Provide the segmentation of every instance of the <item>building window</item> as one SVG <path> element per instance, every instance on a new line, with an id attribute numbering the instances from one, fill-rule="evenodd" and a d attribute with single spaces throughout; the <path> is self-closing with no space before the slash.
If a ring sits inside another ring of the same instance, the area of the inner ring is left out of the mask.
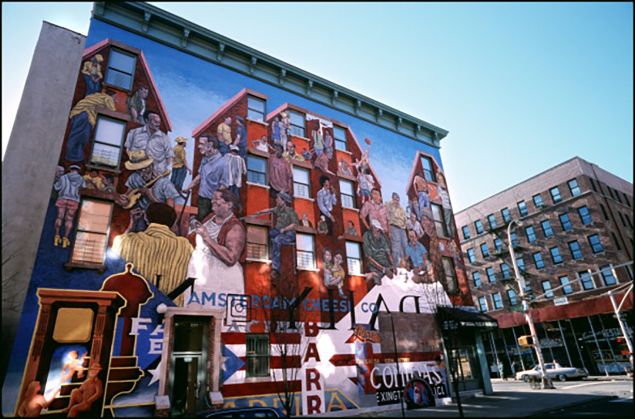
<path id="1" fill-rule="evenodd" d="M 448 293 L 452 294 L 458 292 L 458 285 L 456 273 L 453 261 L 453 259 L 448 257 L 442 257 L 442 262 L 445 279 L 447 286 Z"/>
<path id="2" fill-rule="evenodd" d="M 482 234 L 484 231 L 483 225 L 481 221 L 482 220 L 478 220 L 474 222 L 476 232 L 477 236 L 478 234 Z"/>
<path id="3" fill-rule="evenodd" d="M 535 232 L 535 230 L 533 226 L 529 226 L 525 228 L 525 232 L 529 243 L 534 243 L 537 239 Z"/>
<path id="4" fill-rule="evenodd" d="M 355 208 L 354 189 L 353 184 L 351 181 L 340 179 L 339 182 L 341 198 L 342 206 L 345 208 L 351 208 L 351 209 Z"/>
<path id="5" fill-rule="evenodd" d="M 468 260 L 470 263 L 474 263 L 476 262 L 475 253 L 473 248 L 469 248 L 468 250 L 467 248 L 467 256 Z"/>
<path id="6" fill-rule="evenodd" d="M 541 222 L 541 226 L 545 237 L 546 238 L 550 237 L 554 235 L 554 233 L 549 220 L 545 220 Z"/>
<path id="7" fill-rule="evenodd" d="M 553 294 L 552 287 L 550 281 L 542 281 L 541 286 L 542 284 L 542 289 L 544 293 L 545 298 L 553 298 L 554 296 L 554 292 Z"/>
<path id="8" fill-rule="evenodd" d="M 480 274 L 479 272 L 473 272 L 472 275 L 474 286 L 475 287 L 477 288 L 480 287 L 481 283 L 481 279 Z"/>
<path id="9" fill-rule="evenodd" d="M 126 122 L 98 115 L 96 124 L 94 140 L 91 154 L 90 161 L 93 164 L 110 168 L 118 168 L 120 162 L 122 146 L 124 140 Z"/>
<path id="10" fill-rule="evenodd" d="M 314 238 L 312 235 L 302 234 L 296 234 L 297 259 L 296 263 L 298 268 L 305 269 L 313 269 L 316 267 L 315 260 L 315 247 Z"/>
<path id="11" fill-rule="evenodd" d="M 310 198 L 310 177 L 309 170 L 307 169 L 297 167 L 293 167 L 293 189 L 295 197 L 299 197 Z"/>
<path id="12" fill-rule="evenodd" d="M 615 196 L 613 197 L 620 203 L 622 203 L 620 196 L 619 191 L 618 191 L 614 189 L 613 188 L 613 192 Z"/>
<path id="13" fill-rule="evenodd" d="M 594 235 L 587 236 L 588 241 L 591 247 L 594 254 L 597 253 L 604 251 L 604 249 L 601 243 L 599 235 L 595 234 L 592 234 Z"/>
<path id="14" fill-rule="evenodd" d="M 305 116 L 298 112 L 289 110 L 288 113 L 290 121 L 290 134 L 296 136 L 301 137 L 305 137 Z"/>
<path id="15" fill-rule="evenodd" d="M 560 192 L 558 187 L 554 187 L 549 190 L 553 203 L 555 204 L 561 201 L 562 200 Z"/>
<path id="16" fill-rule="evenodd" d="M 490 254 L 486 243 L 481 243 L 480 246 L 480 248 L 483 258 L 486 258 L 490 256 Z"/>
<path id="17" fill-rule="evenodd" d="M 247 250 L 246 257 L 250 259 L 259 260 L 269 260 L 268 247 L 268 229 L 265 227 L 249 225 L 247 227 Z"/>
<path id="18" fill-rule="evenodd" d="M 506 291 L 509 303 L 510 306 L 514 306 L 517 305 L 518 301 L 517 298 L 517 294 L 515 290 L 513 289 L 509 289 Z"/>
<path id="19" fill-rule="evenodd" d="M 486 274 L 490 283 L 492 283 L 496 281 L 496 276 L 493 267 L 487 267 L 486 270 Z"/>
<path id="20" fill-rule="evenodd" d="M 443 212 L 442 207 L 436 204 L 431 204 L 432 213 L 435 224 L 435 228 L 437 233 L 437 235 L 445 237 L 449 236 L 446 225 Z"/>
<path id="21" fill-rule="evenodd" d="M 246 339 L 247 370 L 246 375 L 248 377 L 267 377 L 270 375 L 269 356 L 270 349 L 269 346 L 269 338 L 267 334 L 247 334 Z"/>
<path id="22" fill-rule="evenodd" d="M 518 270 L 522 273 L 525 273 L 525 260 L 522 256 L 518 256 L 516 259 L 516 265 L 518 266 Z"/>
<path id="23" fill-rule="evenodd" d="M 583 225 L 588 225 L 592 223 L 592 218 L 588 209 L 586 206 L 583 206 L 579 208 L 578 207 L 577 211 L 581 221 Z"/>
<path id="24" fill-rule="evenodd" d="M 346 241 L 346 250 L 347 266 L 349 275 L 361 275 L 362 273 L 361 255 L 360 244 L 355 242 Z"/>
<path id="25" fill-rule="evenodd" d="M 609 220 L 609 218 L 606 209 L 603 204 L 600 203 L 599 205 L 601 210 L 603 214 L 603 216 L 605 220 Z"/>
<path id="26" fill-rule="evenodd" d="M 553 247 L 549 249 L 551 256 L 553 265 L 554 264 L 558 264 L 563 262 L 562 256 L 560 255 L 559 248 L 557 247 Z"/>
<path id="27" fill-rule="evenodd" d="M 628 207 L 632 207 L 631 206 L 630 200 L 631 200 L 626 193 L 623 193 L 624 201 L 624 202 Z"/>
<path id="28" fill-rule="evenodd" d="M 252 120 L 257 121 L 263 122 L 265 118 L 265 100 L 261 99 L 254 96 L 248 95 L 248 113 L 247 117 Z"/>
<path id="29" fill-rule="evenodd" d="M 563 213 L 559 215 L 560 222 L 563 230 L 564 231 L 568 231 L 572 229 L 572 226 L 568 213 Z"/>
<path id="30" fill-rule="evenodd" d="M 511 215 L 510 210 L 506 207 L 501 210 L 501 213 L 504 223 L 509 223 L 511 220 Z"/>
<path id="31" fill-rule="evenodd" d="M 339 150 L 347 151 L 346 130 L 343 128 L 336 125 L 334 125 L 333 130 L 335 146 L 336 149 Z"/>
<path id="32" fill-rule="evenodd" d="M 503 244 L 501 239 L 497 237 L 494 240 L 494 242 L 495 252 L 498 253 L 502 252 L 503 248 Z"/>
<path id="33" fill-rule="evenodd" d="M 247 180 L 252 183 L 263 185 L 267 185 L 267 164 L 266 159 L 249 155 L 247 157 Z"/>
<path id="34" fill-rule="evenodd" d="M 591 178 L 589 178 L 589 179 L 591 186 L 592 190 L 595 192 L 597 192 L 596 186 L 594 180 Z"/>
<path id="35" fill-rule="evenodd" d="M 590 273 L 587 271 L 581 271 L 583 272 L 578 272 L 584 290 L 588 290 L 596 288 L 595 287 L 593 280 Z"/>
<path id="36" fill-rule="evenodd" d="M 488 222 L 490 229 L 494 229 L 497 227 L 495 215 L 493 214 L 489 214 L 487 217 Z"/>
<path id="37" fill-rule="evenodd" d="M 533 196 L 533 202 L 537 209 L 539 209 L 543 206 L 543 202 L 542 198 L 540 194 L 537 194 Z"/>
<path id="38" fill-rule="evenodd" d="M 518 247 L 519 247 L 520 244 L 516 234 L 517 233 L 513 232 L 511 234 L 511 238 L 512 246 L 514 249 Z"/>
<path id="39" fill-rule="evenodd" d="M 108 60 L 108 65 L 105 77 L 105 83 L 126 90 L 131 90 L 134 77 L 136 62 L 136 56 L 116 49 L 111 49 Z"/>
<path id="40" fill-rule="evenodd" d="M 532 254 L 532 257 L 534 261 L 535 265 L 537 269 L 541 269 L 545 267 L 544 262 L 542 256 L 540 252 L 536 252 Z"/>
<path id="41" fill-rule="evenodd" d="M 573 197 L 577 196 L 581 194 L 581 192 L 580 188 L 576 179 L 572 179 L 568 181 L 568 185 L 570 192 Z"/>
<path id="42" fill-rule="evenodd" d="M 611 232 L 612 237 L 614 241 L 616 247 L 618 251 L 621 250 L 621 247 L 618 239 L 614 232 Z"/>
<path id="43" fill-rule="evenodd" d="M 568 246 L 570 250 L 573 259 L 576 260 L 581 259 L 584 257 L 583 256 L 579 243 L 575 240 L 568 243 Z"/>
<path id="44" fill-rule="evenodd" d="M 436 178 L 435 173 L 433 167 L 432 161 L 429 157 L 423 156 L 421 156 L 421 161 L 423 169 L 425 179 L 430 182 L 436 182 Z"/>
<path id="45" fill-rule="evenodd" d="M 604 281 L 605 286 L 616 285 L 617 281 L 610 267 L 611 266 L 606 265 L 600 267 L 602 277 Z"/>
<path id="46" fill-rule="evenodd" d="M 481 313 L 482 312 L 487 312 L 488 310 L 487 301 L 485 296 L 480 296 L 482 297 L 478 297 L 478 300 Z"/>
<path id="47" fill-rule="evenodd" d="M 463 226 L 462 228 L 463 236 L 465 240 L 469 239 L 471 237 L 470 235 L 470 231 L 468 226 Z"/>
<path id="48" fill-rule="evenodd" d="M 496 310 L 501 309 L 503 308 L 502 295 L 498 292 L 492 294 L 492 298 L 494 307 Z"/>
<path id="49" fill-rule="evenodd" d="M 573 291 L 572 287 L 570 284 L 569 278 L 566 276 L 562 276 L 558 278 L 560 283 L 561 288 L 564 295 L 571 294 Z"/>
<path id="50" fill-rule="evenodd" d="M 114 203 L 90 199 L 82 199 L 80 208 L 75 240 L 71 257 L 71 263 L 103 265 L 108 241 L 108 235 Z"/>
<path id="51" fill-rule="evenodd" d="M 511 277 L 511 271 L 508 264 L 506 263 L 501 263 L 500 265 L 500 269 L 502 274 L 502 278 L 505 279 L 510 279 Z"/>
<path id="52" fill-rule="evenodd" d="M 519 201 L 517 204 L 520 216 L 523 217 L 527 215 L 528 215 L 528 209 L 525 201 L 523 200 L 524 201 Z"/>
<path id="53" fill-rule="evenodd" d="M 624 227 L 625 226 L 626 228 L 626 224 L 627 225 L 623 216 L 621 212 L 617 211 L 617 213 Z"/>

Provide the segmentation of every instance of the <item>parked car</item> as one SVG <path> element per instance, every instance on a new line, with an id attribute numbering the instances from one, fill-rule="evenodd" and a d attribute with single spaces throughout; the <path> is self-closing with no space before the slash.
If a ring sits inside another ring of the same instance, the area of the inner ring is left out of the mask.
<path id="1" fill-rule="evenodd" d="M 560 381 L 564 381 L 571 379 L 582 378 L 588 376 L 588 372 L 586 370 L 572 367 L 565 367 L 552 363 L 546 363 L 545 366 L 547 376 L 552 379 L 557 379 Z M 526 381 L 524 382 L 529 382 L 531 376 L 540 376 L 541 372 L 538 364 L 534 368 L 516 373 L 516 379 Z"/>
<path id="2" fill-rule="evenodd" d="M 198 413 L 198 418 L 219 418 L 217 419 L 226 418 L 238 419 L 247 418 L 278 418 L 280 417 L 276 409 L 268 407 L 255 407 L 251 408 L 245 408 L 223 409 Z"/>

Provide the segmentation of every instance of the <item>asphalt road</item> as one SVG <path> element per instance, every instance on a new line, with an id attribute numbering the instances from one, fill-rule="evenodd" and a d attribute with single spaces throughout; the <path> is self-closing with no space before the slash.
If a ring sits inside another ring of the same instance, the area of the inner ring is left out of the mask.
<path id="1" fill-rule="evenodd" d="M 610 400 L 603 400 L 591 402 L 569 408 L 559 409 L 547 412 L 541 412 L 540 417 L 588 417 L 592 416 L 601 417 L 633 417 L 633 410 L 634 406 L 632 397 L 630 398 L 618 398 Z"/>

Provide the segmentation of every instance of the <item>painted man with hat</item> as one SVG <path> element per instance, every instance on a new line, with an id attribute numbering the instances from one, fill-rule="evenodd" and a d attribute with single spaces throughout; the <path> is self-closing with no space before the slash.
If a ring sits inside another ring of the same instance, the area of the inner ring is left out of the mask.
<path id="1" fill-rule="evenodd" d="M 183 188 L 183 184 L 185 180 L 187 173 L 193 173 L 187 162 L 185 144 L 186 146 L 187 138 L 180 136 L 175 139 L 177 144 L 173 149 L 174 158 L 172 164 L 172 170 L 171 181 L 174 185 L 177 191 L 181 193 Z"/>
<path id="2" fill-rule="evenodd" d="M 61 175 L 64 169 L 59 169 L 56 174 L 56 179 L 53 186 L 58 195 L 55 205 L 57 208 L 57 216 L 55 222 L 55 229 L 54 246 L 61 245 L 64 249 L 70 245 L 69 235 L 73 227 L 75 215 L 79 206 L 80 199 L 79 188 L 85 186 L 85 182 L 83 178 L 79 173 L 80 169 L 79 165 L 71 165 L 68 169 L 68 173 Z M 64 234 L 62 237 L 60 232 L 62 224 L 64 224 Z"/>
<path id="3" fill-rule="evenodd" d="M 363 249 L 366 256 L 367 264 L 369 271 L 367 275 L 367 280 L 373 280 L 376 285 L 381 285 L 381 280 L 384 275 L 391 279 L 394 275 L 390 244 L 382 225 L 377 219 L 371 219 L 370 224 L 370 230 L 366 231 L 363 236 Z"/>
<path id="4" fill-rule="evenodd" d="M 146 157 L 142 157 L 139 159 L 131 159 L 125 162 L 126 169 L 135 171 L 128 178 L 125 185 L 128 189 L 128 193 L 123 195 L 119 195 L 117 203 L 123 206 L 128 205 L 130 200 L 128 194 L 132 189 L 137 189 L 141 194 L 131 213 L 131 221 L 132 225 L 129 231 L 136 232 L 145 230 L 147 224 L 144 215 L 151 202 L 158 202 L 165 203 L 174 208 L 174 200 L 180 196 L 173 184 L 166 176 L 166 172 L 160 175 L 154 175 L 152 158 Z"/>
<path id="5" fill-rule="evenodd" d="M 84 62 L 81 73 L 83 74 L 84 79 L 86 87 L 86 91 L 85 96 L 87 96 L 99 92 L 101 89 L 101 82 L 103 78 L 101 67 L 104 60 L 102 54 L 95 54 L 91 59 Z"/>
<path id="6" fill-rule="evenodd" d="M 276 207 L 263 210 L 251 215 L 254 216 L 265 214 L 273 214 L 275 218 L 274 228 L 271 229 L 269 234 L 271 242 L 272 254 L 271 258 L 272 262 L 272 271 L 271 275 L 273 279 L 277 279 L 280 275 L 281 259 L 281 251 L 283 245 L 293 245 L 296 241 L 296 234 L 295 230 L 299 223 L 299 219 L 292 205 L 293 199 L 290 195 L 284 192 L 279 192 L 276 198 Z"/>
<path id="7" fill-rule="evenodd" d="M 130 130 L 125 141 L 125 145 L 129 159 L 141 160 L 145 155 L 153 160 L 153 166 L 155 175 L 161 174 L 170 168 L 174 154 L 168 136 L 160 130 L 161 120 L 160 115 L 154 111 L 146 111 L 145 118 L 146 124 L 142 127 L 137 128 Z"/>
<path id="8" fill-rule="evenodd" d="M 239 196 L 239 191 L 242 186 L 242 178 L 247 172 L 245 161 L 241 156 L 239 146 L 233 144 L 229 146 L 230 152 L 224 156 L 227 161 L 229 188 L 231 192 L 238 196 Z"/>

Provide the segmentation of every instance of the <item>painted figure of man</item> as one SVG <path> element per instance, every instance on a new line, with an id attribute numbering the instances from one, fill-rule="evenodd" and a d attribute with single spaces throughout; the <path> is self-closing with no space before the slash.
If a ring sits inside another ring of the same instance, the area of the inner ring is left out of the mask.
<path id="1" fill-rule="evenodd" d="M 275 153 L 269 158 L 268 163 L 269 182 L 272 189 L 277 192 L 283 192 L 291 195 L 292 188 L 293 174 L 290 162 L 283 157 L 283 147 L 279 144 L 274 144 L 273 148 Z"/>
<path id="2" fill-rule="evenodd" d="M 321 189 L 318 191 L 316 200 L 321 213 L 325 218 L 328 228 L 328 233 L 329 235 L 333 234 L 333 224 L 335 221 L 332 211 L 337 201 L 337 199 L 334 188 L 331 186 L 329 178 L 321 175 L 320 180 Z"/>
<path id="3" fill-rule="evenodd" d="M 196 246 L 188 267 L 187 277 L 196 278 L 194 286 L 194 292 L 212 291 L 233 294 L 244 294 L 244 278 L 241 262 L 245 261 L 245 253 L 246 235 L 245 228 L 236 216 L 240 205 L 238 196 L 226 189 L 215 190 L 212 202 L 212 213 L 201 223 L 197 223 L 196 230 Z M 186 295 L 186 301 L 191 300 Z"/>
<path id="4" fill-rule="evenodd" d="M 92 407 L 93 403 L 101 397 L 103 393 L 103 382 L 97 377 L 102 368 L 98 363 L 95 363 L 89 367 L 88 376 L 78 388 L 72 390 L 68 407 L 64 410 L 68 411 L 67 417 L 75 417 L 80 413 L 89 411 Z"/>
<path id="5" fill-rule="evenodd" d="M 286 150 L 288 150 L 283 153 L 283 157 L 289 162 L 298 161 L 302 162 L 305 161 L 304 157 L 301 155 L 296 153 L 296 147 L 293 141 L 289 140 L 287 143 Z"/>
<path id="6" fill-rule="evenodd" d="M 223 122 L 220 123 L 217 128 L 217 138 L 219 142 L 219 150 L 222 155 L 224 155 L 229 152 L 229 147 L 232 143 L 231 127 L 232 119 L 231 117 L 226 117 Z"/>
<path id="7" fill-rule="evenodd" d="M 301 226 L 305 227 L 312 228 L 312 225 L 309 219 L 308 220 L 308 215 L 307 213 L 303 213 L 302 215 L 301 222 Z"/>
<path id="8" fill-rule="evenodd" d="M 406 255 L 407 235 L 406 236 L 407 221 L 404 208 L 400 204 L 400 197 L 396 192 L 392 192 L 392 200 L 385 204 L 387 212 L 389 223 L 393 262 L 395 263 L 395 268 L 401 264 L 402 259 L 404 259 Z"/>
<path id="9" fill-rule="evenodd" d="M 101 89 L 101 82 L 103 79 L 102 68 L 102 64 L 104 60 L 102 54 L 97 54 L 89 60 L 84 62 L 81 73 L 82 73 L 85 83 L 86 87 L 86 91 L 85 96 L 87 96 L 99 92 Z"/>
<path id="10" fill-rule="evenodd" d="M 85 182 L 83 178 L 79 173 L 80 167 L 76 165 L 71 165 L 67 173 L 63 175 L 57 176 L 53 186 L 58 195 L 55 205 L 57 209 L 57 214 L 55 222 L 55 229 L 54 246 L 61 245 L 64 249 L 70 245 L 69 235 L 73 227 L 75 217 L 80 201 L 79 188 L 85 186 Z M 61 233 L 61 228 L 63 223 L 64 225 L 64 233 L 62 237 Z M 59 171 L 55 174 L 60 175 Z"/>
<path id="11" fill-rule="evenodd" d="M 211 211 L 211 202 L 214 192 L 220 188 L 229 186 L 229 176 L 227 164 L 227 160 L 220 153 L 219 146 L 219 141 L 213 137 L 200 137 L 198 145 L 199 151 L 203 157 L 200 164 L 198 174 L 192 181 L 189 186 L 184 189 L 185 193 L 200 184 L 198 195 L 198 209 L 197 220 L 202 221 Z"/>
<path id="12" fill-rule="evenodd" d="M 134 264 L 136 270 L 150 283 L 154 284 L 166 296 L 186 279 L 187 268 L 193 249 L 187 238 L 177 236 L 171 229 L 177 217 L 174 209 L 167 204 L 155 202 L 149 205 L 145 213 L 148 226 L 144 231 L 136 232 L 132 231 L 134 221 L 132 221 L 126 233 L 115 237 L 112 250 L 126 261 Z M 182 297 L 176 299 L 177 305 L 181 305 Z"/>
<path id="13" fill-rule="evenodd" d="M 163 173 L 170 168 L 174 154 L 173 150 L 168 137 L 165 133 L 160 130 L 161 118 L 159 114 L 153 111 L 147 111 L 145 116 L 146 124 L 142 127 L 136 128 L 129 131 L 125 143 L 125 147 L 128 153 L 128 158 L 138 160 L 145 155 L 153 159 L 153 164 L 154 174 L 158 175 Z"/>
<path id="14" fill-rule="evenodd" d="M 417 283 L 422 282 L 428 270 L 427 251 L 423 245 L 418 241 L 416 233 L 410 229 L 408 232 L 408 243 L 406 249 L 406 253 L 410 261 L 413 273 L 414 273 L 413 281 Z"/>
<path id="15" fill-rule="evenodd" d="M 247 131 L 244 118 L 241 116 L 236 116 L 236 138 L 232 145 L 238 146 L 238 153 L 243 159 L 246 155 L 247 147 Z"/>
<path id="16" fill-rule="evenodd" d="M 60 382 L 62 384 L 66 383 L 71 381 L 73 376 L 77 373 L 77 378 L 81 379 L 84 375 L 84 369 L 83 364 L 85 359 L 86 351 L 80 356 L 77 351 L 73 350 L 74 351 L 69 352 L 66 358 L 62 367 Z"/>
<path id="17" fill-rule="evenodd" d="M 343 159 L 338 161 L 338 175 L 345 176 L 353 176 L 352 170 L 350 164 L 345 160 Z"/>
<path id="18" fill-rule="evenodd" d="M 92 130 L 95 126 L 97 118 L 96 108 L 100 107 L 115 111 L 114 90 L 107 93 L 96 92 L 87 96 L 78 102 L 72 109 L 69 116 L 71 124 L 66 146 L 65 160 L 72 162 L 80 162 L 84 160 L 84 149 L 89 142 Z"/>
<path id="19" fill-rule="evenodd" d="M 370 220 L 374 219 L 379 221 L 384 232 L 388 232 L 388 220 L 387 211 L 382 202 L 381 192 L 374 187 L 371 192 L 371 199 L 364 203 L 360 211 L 360 218 L 364 226 L 367 230 L 370 229 Z"/>
<path id="20" fill-rule="evenodd" d="M 293 198 L 288 194 L 284 192 L 279 192 L 276 198 L 276 207 L 256 212 L 253 216 L 271 213 L 275 218 L 274 228 L 270 230 L 270 236 L 272 252 L 271 261 L 272 259 L 272 269 L 271 276 L 274 280 L 280 277 L 281 255 L 282 246 L 295 244 L 296 240 L 296 232 L 295 230 L 299 223 L 298 217 L 292 206 L 293 202 Z"/>
<path id="21" fill-rule="evenodd" d="M 421 221 L 424 215 L 428 214 L 430 211 L 430 200 L 428 186 L 427 182 L 420 175 L 416 175 L 413 180 L 413 185 L 415 192 L 417 196 L 417 202 L 419 204 L 415 207 L 415 211 L 417 211 L 418 219 Z"/>
<path id="22" fill-rule="evenodd" d="M 230 146 L 230 152 L 225 157 L 227 161 L 229 181 L 229 187 L 232 193 L 239 196 L 239 192 L 242 185 L 242 178 L 247 172 L 245 161 L 239 153 L 239 147 L 234 144 Z"/>
<path id="23" fill-rule="evenodd" d="M 319 122 L 318 129 L 312 131 L 312 136 L 313 142 L 312 147 L 317 157 L 321 156 L 324 151 L 324 132 L 323 127 L 321 121 L 317 121 Z"/>
<path id="24" fill-rule="evenodd" d="M 147 223 L 144 218 L 144 214 L 152 202 L 165 203 L 174 208 L 174 200 L 180 195 L 172 183 L 167 177 L 167 171 L 160 175 L 155 175 L 151 158 L 146 157 L 139 160 L 130 160 L 126 161 L 125 166 L 128 170 L 135 170 L 128 178 L 125 185 L 128 189 L 126 193 L 118 196 L 116 201 L 120 206 L 129 207 L 132 202 L 131 221 L 131 231 L 136 232 L 145 230 Z M 136 203 L 131 201 L 136 199 Z"/>
<path id="25" fill-rule="evenodd" d="M 370 271 L 367 275 L 367 280 L 373 280 L 376 285 L 381 285 L 381 280 L 384 275 L 391 279 L 394 275 L 393 266 L 389 241 L 384 232 L 382 224 L 377 219 L 371 219 L 370 226 L 370 230 L 366 231 L 363 236 L 363 248 L 366 259 L 366 265 Z"/>
<path id="26" fill-rule="evenodd" d="M 276 115 L 273 120 L 271 125 L 272 129 L 272 140 L 274 144 L 278 144 L 282 145 L 281 141 L 282 124 L 281 119 L 279 115 Z"/>
<path id="27" fill-rule="evenodd" d="M 449 194 L 447 190 L 447 186 L 446 182 L 445 177 L 442 173 L 438 173 L 437 177 L 438 181 L 437 191 L 439 196 L 441 200 L 444 213 L 445 222 L 449 236 L 453 237 L 455 232 L 454 227 L 452 209 Z"/>
<path id="28" fill-rule="evenodd" d="M 126 100 L 126 104 L 129 112 L 133 120 L 141 124 L 146 124 L 144 117 L 146 110 L 146 101 L 149 94 L 149 90 L 147 86 L 141 86 L 137 91 Z"/>
<path id="29" fill-rule="evenodd" d="M 374 179 L 370 172 L 368 168 L 364 168 L 359 170 L 357 175 L 358 185 L 358 194 L 362 203 L 364 203 L 370 200 L 372 190 L 374 186 Z"/>
<path id="30" fill-rule="evenodd" d="M 180 136 L 175 139 L 177 144 L 173 149 L 174 159 L 173 157 L 171 180 L 178 192 L 182 193 L 183 186 L 187 173 L 193 173 L 187 161 L 185 145 L 188 140 L 184 137 Z"/>
<path id="31" fill-rule="evenodd" d="M 417 239 L 419 239 L 423 237 L 424 231 L 421 224 L 417 219 L 417 217 L 416 213 L 411 211 L 408 217 L 407 224 L 407 230 L 411 230 L 415 232 Z"/>
<path id="32" fill-rule="evenodd" d="M 333 138 L 329 132 L 330 131 L 325 131 L 324 134 L 324 144 L 325 152 L 326 152 L 329 159 L 333 158 L 334 148 L 334 142 Z"/>
<path id="33" fill-rule="evenodd" d="M 327 288 L 337 288 L 340 297 L 345 297 L 343 290 L 343 285 L 345 277 L 345 272 L 342 263 L 343 259 L 341 254 L 337 253 L 334 259 L 329 249 L 325 249 L 323 255 L 323 274 L 324 286 Z"/>
<path id="34" fill-rule="evenodd" d="M 39 417 L 43 409 L 47 409 L 53 400 L 58 396 L 61 391 L 61 387 L 52 395 L 48 398 L 39 392 L 42 390 L 40 381 L 31 381 L 26 389 L 24 398 L 17 410 L 16 415 L 18 417 Z"/>
<path id="35" fill-rule="evenodd" d="M 290 129 L 291 125 L 289 116 L 287 112 L 283 112 L 279 115 L 281 116 L 280 125 L 280 143 L 283 147 L 287 144 L 288 140 L 288 136 L 290 135 Z"/>

